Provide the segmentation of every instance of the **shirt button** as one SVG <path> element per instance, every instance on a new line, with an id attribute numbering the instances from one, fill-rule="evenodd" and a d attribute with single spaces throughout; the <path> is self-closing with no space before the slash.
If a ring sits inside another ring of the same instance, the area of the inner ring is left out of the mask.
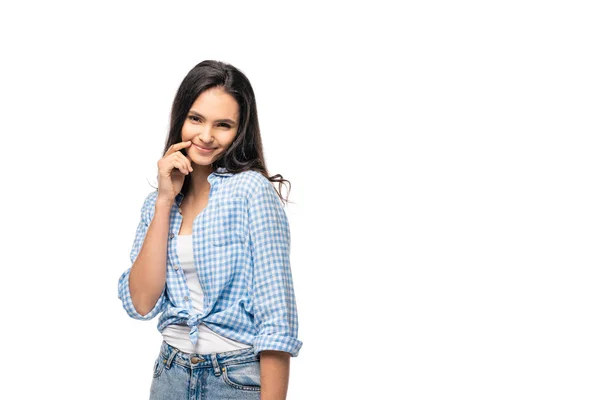
<path id="1" fill-rule="evenodd" d="M 170 233 L 169 237 L 172 238 L 174 237 L 174 234 L 172 233 Z"/>
<path id="2" fill-rule="evenodd" d="M 176 264 L 173 268 L 176 270 L 180 269 L 179 268 L 178 264 L 177 266 Z"/>
<path id="3" fill-rule="evenodd" d="M 189 300 L 188 296 L 184 296 L 184 300 L 187 301 Z"/>
<path id="4" fill-rule="evenodd" d="M 182 214 L 182 209 L 180 208 L 178 208 L 179 213 Z"/>

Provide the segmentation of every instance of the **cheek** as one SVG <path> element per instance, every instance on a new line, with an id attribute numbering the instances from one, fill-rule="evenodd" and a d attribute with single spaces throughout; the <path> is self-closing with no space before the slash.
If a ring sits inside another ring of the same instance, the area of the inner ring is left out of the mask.
<path id="1" fill-rule="evenodd" d="M 229 135 L 228 140 L 227 139 L 228 146 L 232 144 L 236 136 L 235 133 L 233 133 Z"/>
<path id="2" fill-rule="evenodd" d="M 184 125 L 182 128 L 182 139 L 183 141 L 190 140 L 194 135 L 194 131 L 191 129 L 190 128 L 188 124 L 184 124 Z"/>

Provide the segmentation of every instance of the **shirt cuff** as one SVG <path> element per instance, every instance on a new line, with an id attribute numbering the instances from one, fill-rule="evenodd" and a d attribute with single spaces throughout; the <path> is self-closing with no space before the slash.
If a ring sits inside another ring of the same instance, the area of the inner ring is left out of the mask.
<path id="1" fill-rule="evenodd" d="M 269 334 L 265 335 L 257 335 L 254 339 L 253 343 L 254 349 L 254 354 L 256 355 L 263 350 L 273 350 L 282 351 L 290 353 L 292 357 L 298 356 L 298 353 L 303 344 L 300 340 L 289 336 L 273 334 Z"/>

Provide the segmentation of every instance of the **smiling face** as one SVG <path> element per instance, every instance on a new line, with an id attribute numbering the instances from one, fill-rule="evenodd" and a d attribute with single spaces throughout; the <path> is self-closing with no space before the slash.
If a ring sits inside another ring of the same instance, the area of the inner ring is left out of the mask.
<path id="1" fill-rule="evenodd" d="M 191 141 L 192 145 L 186 151 L 193 164 L 200 165 L 209 165 L 228 149 L 235 138 L 239 122 L 239 107 L 236 100 L 230 95 L 219 88 L 215 87 L 207 90 L 200 94 L 189 110 L 182 128 L 182 141 Z"/>

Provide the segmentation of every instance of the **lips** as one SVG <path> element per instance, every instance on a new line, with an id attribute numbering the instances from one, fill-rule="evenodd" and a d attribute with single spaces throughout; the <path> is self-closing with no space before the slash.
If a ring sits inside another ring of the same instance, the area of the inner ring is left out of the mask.
<path id="1" fill-rule="evenodd" d="M 217 148 L 208 148 L 196 145 L 197 144 L 193 144 L 195 147 L 201 150 L 206 151 L 210 151 L 215 149 Z"/>

